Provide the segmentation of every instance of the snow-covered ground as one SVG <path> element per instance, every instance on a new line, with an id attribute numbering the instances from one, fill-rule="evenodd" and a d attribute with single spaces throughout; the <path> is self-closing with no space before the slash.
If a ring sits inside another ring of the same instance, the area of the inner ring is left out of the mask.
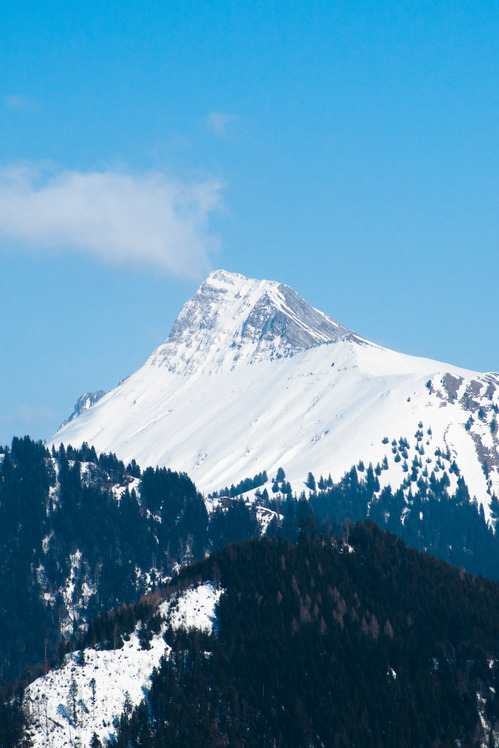
<path id="1" fill-rule="evenodd" d="M 167 341 L 154 352 L 144 366 L 52 437 L 51 443 L 92 443 L 100 451 L 113 451 L 126 462 L 134 458 L 143 467 L 160 465 L 187 472 L 201 490 L 211 492 L 266 470 L 270 478 L 282 466 L 293 489 L 299 493 L 309 472 L 338 479 L 357 461 L 380 463 L 390 453 L 381 440 L 413 436 L 421 422 L 432 431 L 434 445 L 452 452 L 471 491 L 486 505 L 491 500 L 486 488 L 499 492 L 499 471 L 492 467 L 489 487 L 481 467 L 486 449 L 489 461 L 499 466 L 498 429 L 493 433 L 494 416 L 499 409 L 499 375 L 482 374 L 432 360 L 402 354 L 368 343 L 303 302 L 303 309 L 291 290 L 269 281 L 253 281 L 234 274 L 214 273 L 183 309 Z M 464 426 L 474 412 L 474 425 L 467 430 Z"/>
<path id="2" fill-rule="evenodd" d="M 165 620 L 160 632 L 152 637 L 149 649 L 142 649 L 139 640 L 138 627 L 121 649 L 103 650 L 86 649 L 83 654 L 78 652 L 67 655 L 62 666 L 37 679 L 25 690 L 24 707 L 30 718 L 29 734 L 34 748 L 62 748 L 66 746 L 89 746 L 94 732 L 98 735 L 102 742 L 116 731 L 112 721 L 122 713 L 125 703 L 136 705 L 142 700 L 147 690 L 152 672 L 168 649 L 163 639 L 163 634 L 168 624 L 175 628 L 197 628 L 207 631 L 212 630 L 215 619 L 215 606 L 221 594 L 212 584 L 207 583 L 185 591 L 176 599 L 162 603 L 159 610 Z"/>

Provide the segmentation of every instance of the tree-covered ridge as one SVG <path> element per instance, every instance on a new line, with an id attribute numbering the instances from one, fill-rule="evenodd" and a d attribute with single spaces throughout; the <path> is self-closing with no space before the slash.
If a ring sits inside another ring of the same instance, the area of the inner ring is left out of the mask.
<path id="1" fill-rule="evenodd" d="M 215 636 L 168 630 L 165 637 L 173 650 L 154 674 L 147 698 L 140 706 L 122 716 L 116 746 L 301 746 L 437 746 L 493 744 L 498 737 L 499 701 L 499 588 L 497 583 L 471 576 L 404 546 L 402 542 L 369 522 L 351 528 L 349 544 L 316 534 L 302 534 L 296 543 L 272 539 L 254 540 L 225 549 L 179 575 L 184 582 L 197 579 L 217 581 L 225 590 L 218 605 L 218 628 Z"/>
<path id="2" fill-rule="evenodd" d="M 54 657 L 62 638 L 80 634 L 92 619 L 139 597 L 176 568 L 230 543 L 260 534 L 257 504 L 275 511 L 266 533 L 294 540 L 301 526 L 314 516 L 320 530 L 340 532 L 344 522 L 370 518 L 414 546 L 472 572 L 495 578 L 499 575 L 499 537 L 487 523 L 482 510 L 469 496 L 465 485 L 449 455 L 438 452 L 429 472 L 426 461 L 417 466 L 415 456 L 401 488 L 379 487 L 389 461 L 375 466 L 358 463 L 340 481 L 307 475 L 308 497 L 294 495 L 281 467 L 271 481 L 271 490 L 257 488 L 254 507 L 241 497 L 213 500 L 208 514 L 206 504 L 187 475 L 161 468 L 141 470 L 134 462 L 126 466 L 113 455 L 99 455 L 88 445 L 49 452 L 42 443 L 16 438 L 0 455 L 0 579 L 3 592 L 0 622 L 0 682 L 35 677 Z M 408 441 L 402 438 L 391 443 L 392 459 L 401 462 L 412 453 Z M 241 483 L 237 489 L 260 483 L 268 476 L 262 474 Z M 419 461 L 423 443 L 423 428 L 415 435 Z M 499 512 L 491 496 L 492 517 Z"/>
<path id="3" fill-rule="evenodd" d="M 309 490 L 297 499 L 282 474 L 272 481 L 272 500 L 265 496 L 265 503 L 284 518 L 280 521 L 276 519 L 268 531 L 290 538 L 295 537 L 296 526 L 313 516 L 324 529 L 331 527 L 337 531 L 346 520 L 352 522 L 369 518 L 400 537 L 409 545 L 420 550 L 426 550 L 439 558 L 473 573 L 499 579 L 499 538 L 497 522 L 499 515 L 499 499 L 490 491 L 490 522 L 486 519 L 483 507 L 472 497 L 456 463 L 449 452 L 431 445 L 431 433 L 425 433 L 421 422 L 412 442 L 404 437 L 390 441 L 386 437 L 382 440 L 390 454 L 380 463 L 366 465 L 361 461 L 337 481 L 321 476 L 316 479 L 310 471 L 304 484 Z M 392 472 L 395 467 L 400 473 L 400 485 Z"/>
<path id="4" fill-rule="evenodd" d="M 310 510 L 320 522 L 336 526 L 348 519 L 354 522 L 360 519 L 370 518 L 382 528 L 387 529 L 418 550 L 426 550 L 438 558 L 470 572 L 497 579 L 499 575 L 499 535 L 485 519 L 483 508 L 473 501 L 462 478 L 458 477 L 455 492 L 450 491 L 448 474 L 445 470 L 437 478 L 433 472 L 428 477 L 393 490 L 389 485 L 380 490 L 376 474 L 370 466 L 361 473 L 355 466 L 338 483 L 310 495 Z"/>
<path id="5" fill-rule="evenodd" d="M 246 478 L 242 480 L 236 485 L 227 486 L 219 491 L 214 491 L 209 494 L 210 498 L 230 497 L 232 498 L 240 495 L 244 493 L 258 488 L 266 483 L 268 479 L 266 471 L 257 474 L 252 478 Z"/>
<path id="6" fill-rule="evenodd" d="M 162 468 L 141 470 L 135 462 L 126 466 L 113 455 L 97 455 L 93 447 L 63 448 L 50 452 L 42 444 L 26 438 L 13 440 L 11 447 L 0 450 L 0 584 L 3 592 L 0 625 L 0 682 L 30 681 L 46 670 L 62 651 L 82 638 L 92 620 L 86 641 L 91 646 L 100 639 L 99 628 L 108 630 L 105 647 L 120 646 L 113 628 L 133 603 L 180 567 L 230 543 L 261 534 L 264 525 L 268 535 L 295 542 L 302 527 L 316 526 L 322 533 L 348 534 L 350 524 L 369 517 L 417 549 L 425 550 L 468 571 L 497 578 L 499 574 L 499 538 L 493 527 L 499 514 L 496 498 L 491 495 L 492 526 L 487 525 L 482 508 L 470 499 L 467 489 L 450 455 L 437 449 L 431 463 L 421 457 L 423 429 L 416 435 L 417 458 L 407 439 L 392 440 L 390 461 L 407 467 L 402 485 L 394 490 L 386 482 L 388 459 L 373 467 L 360 463 L 338 481 L 309 473 L 306 479 L 307 494 L 295 495 L 281 467 L 270 480 L 270 491 L 263 487 L 264 474 L 240 482 L 236 490 L 254 490 L 254 506 L 241 496 L 221 496 L 205 502 L 187 475 Z M 270 524 L 261 523 L 263 506 Z M 12 691 L 10 687 L 3 692 L 7 698 Z"/>
<path id="7" fill-rule="evenodd" d="M 23 674 L 29 681 L 47 667 L 64 639 L 81 633 L 95 617 L 123 604 L 133 602 L 180 566 L 232 541 L 243 539 L 259 532 L 256 514 L 241 500 L 208 516 L 205 502 L 187 475 L 162 468 L 141 470 L 134 462 L 126 466 L 113 455 L 97 455 L 93 447 L 85 445 L 78 450 L 71 447 L 48 451 L 43 444 L 26 437 L 13 439 L 11 447 L 3 449 L 0 455 L 0 587 L 2 591 L 0 623 L 0 684 L 18 680 Z"/>

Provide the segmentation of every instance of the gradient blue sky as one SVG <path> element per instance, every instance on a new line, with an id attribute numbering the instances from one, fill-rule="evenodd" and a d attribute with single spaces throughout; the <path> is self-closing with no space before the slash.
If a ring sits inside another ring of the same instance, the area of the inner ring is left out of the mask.
<path id="1" fill-rule="evenodd" d="M 499 6 L 496 2 L 322 1 L 178 1 L 19 1 L 3 7 L 0 34 L 0 306 L 0 443 L 9 443 L 13 434 L 50 437 L 85 390 L 110 389 L 139 366 L 168 333 L 176 315 L 210 269 L 218 267 L 289 284 L 314 305 L 366 337 L 385 346 L 479 370 L 499 370 L 498 254 L 499 234 Z"/>

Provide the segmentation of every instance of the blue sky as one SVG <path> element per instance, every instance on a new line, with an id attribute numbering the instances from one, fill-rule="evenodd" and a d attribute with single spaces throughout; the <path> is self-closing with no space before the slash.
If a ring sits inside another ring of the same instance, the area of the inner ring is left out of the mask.
<path id="1" fill-rule="evenodd" d="M 3 8 L 0 36 L 0 292 L 1 307 L 0 443 L 9 443 L 13 434 L 50 437 L 84 391 L 111 388 L 138 367 L 167 335 L 180 308 L 210 270 L 218 267 L 289 284 L 314 305 L 369 339 L 391 348 L 480 370 L 499 370 L 498 253 L 499 231 L 499 6 L 493 2 L 323 1 L 151 2 L 40 2 L 20 0 Z"/>

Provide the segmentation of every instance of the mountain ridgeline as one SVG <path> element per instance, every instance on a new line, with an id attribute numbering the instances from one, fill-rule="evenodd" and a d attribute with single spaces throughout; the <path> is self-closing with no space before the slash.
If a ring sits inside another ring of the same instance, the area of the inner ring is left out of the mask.
<path id="1" fill-rule="evenodd" d="M 499 591 L 497 584 L 465 575 L 427 556 L 405 548 L 400 541 L 369 523 L 353 527 L 347 543 L 313 533 L 303 533 L 297 542 L 256 540 L 227 548 L 180 575 L 181 580 L 216 580 L 224 591 L 217 607 L 217 634 L 207 637 L 194 632 L 168 630 L 164 636 L 171 649 L 154 674 L 146 702 L 121 718 L 115 746 L 276 746 L 299 748 L 303 746 L 414 748 L 419 746 L 496 745 L 499 713 L 498 689 Z"/>
<path id="2" fill-rule="evenodd" d="M 0 691 L 0 746 L 61 747 L 76 740 L 94 746 L 320 746 L 499 746 L 498 668 L 499 554 L 499 377 L 397 353 L 373 344 L 313 307 L 286 285 L 216 270 L 184 306 L 168 338 L 139 369 L 109 393 L 86 393 L 48 445 L 19 437 L 0 451 Z M 117 689 L 107 704 L 105 675 L 111 663 L 133 680 L 133 698 Z M 213 609 L 208 627 L 188 631 L 188 618 L 178 617 L 179 605 L 198 621 L 208 599 Z"/>
<path id="3" fill-rule="evenodd" d="M 0 457 L 0 567 L 3 612 L 0 618 L 1 677 L 3 684 L 23 677 L 29 681 L 45 669 L 63 643 L 85 630 L 92 618 L 124 603 L 133 602 L 171 574 L 173 570 L 227 544 L 262 534 L 295 541 L 301 529 L 312 526 L 342 534 L 344 525 L 370 517 L 417 549 L 423 549 L 466 570 L 495 578 L 499 577 L 499 536 L 485 518 L 482 507 L 471 500 L 465 484 L 448 455 L 438 457 L 441 469 L 423 479 L 414 465 L 407 471 L 406 486 L 395 491 L 379 487 L 384 465 L 353 466 L 338 482 L 309 473 L 307 493 L 294 494 L 282 468 L 269 478 L 263 473 L 229 488 L 222 496 L 204 500 L 188 476 L 162 468 L 141 470 L 135 462 L 126 466 L 113 455 L 97 455 L 93 447 L 49 449 L 27 437 L 13 441 Z M 250 488 L 257 493 L 251 505 L 240 494 Z M 403 439 L 395 449 L 394 460 L 409 447 Z M 499 518 L 499 506 L 492 496 L 491 512 Z"/>
<path id="4" fill-rule="evenodd" d="M 499 648 L 499 588 L 497 583 L 472 577 L 426 555 L 407 549 L 399 540 L 368 522 L 355 525 L 345 539 L 303 531 L 296 542 L 274 539 L 256 539 L 228 547 L 180 573 L 165 592 L 168 597 L 207 583 L 219 588 L 215 627 L 210 631 L 173 627 L 159 613 L 143 612 L 139 629 L 145 649 L 162 635 L 165 652 L 151 676 L 145 697 L 134 708 L 128 700 L 120 717 L 114 720 L 112 737 L 100 739 L 95 731 L 91 746 L 137 747 L 142 746 L 210 747 L 218 745 L 301 748 L 307 746 L 403 748 L 459 745 L 473 747 L 496 745 L 499 737 Z M 115 620 L 114 629 L 127 640 L 137 619 L 127 610 Z M 74 729 L 79 726 L 81 707 L 75 708 Z"/>
<path id="5" fill-rule="evenodd" d="M 499 495 L 499 374 L 473 372 L 448 364 L 398 353 L 371 343 L 306 302 L 293 289 L 273 281 L 249 279 L 235 273 L 214 271 L 183 307 L 167 340 L 153 352 L 145 364 L 106 395 L 79 399 L 74 416 L 50 440 L 49 445 L 90 443 L 100 452 L 113 452 L 126 463 L 134 459 L 143 467 L 157 465 L 188 474 L 205 494 L 266 471 L 271 476 L 282 466 L 292 486 L 300 487 L 307 473 L 331 475 L 337 482 L 354 463 L 379 464 L 388 455 L 382 439 L 412 438 L 422 421 L 426 433 L 430 430 L 432 452 L 450 453 L 472 495 L 482 505 L 488 518 L 491 494 Z M 402 463 L 390 463 L 390 471 L 382 475 L 382 487 L 399 488 L 406 478 Z"/>
<path id="6" fill-rule="evenodd" d="M 24 676 L 28 681 L 41 672 L 56 655 L 61 642 L 83 630 L 94 617 L 125 602 L 133 602 L 178 567 L 202 556 L 211 549 L 258 533 L 259 527 L 255 512 L 236 500 L 229 511 L 215 511 L 209 516 L 203 499 L 188 476 L 162 468 L 141 470 L 134 462 L 126 466 L 113 455 L 97 455 L 93 448 L 48 450 L 40 443 L 26 438 L 13 438 L 12 445 L 0 454 L 0 586 L 2 593 L 0 624 L 0 681 L 4 684 Z"/>

